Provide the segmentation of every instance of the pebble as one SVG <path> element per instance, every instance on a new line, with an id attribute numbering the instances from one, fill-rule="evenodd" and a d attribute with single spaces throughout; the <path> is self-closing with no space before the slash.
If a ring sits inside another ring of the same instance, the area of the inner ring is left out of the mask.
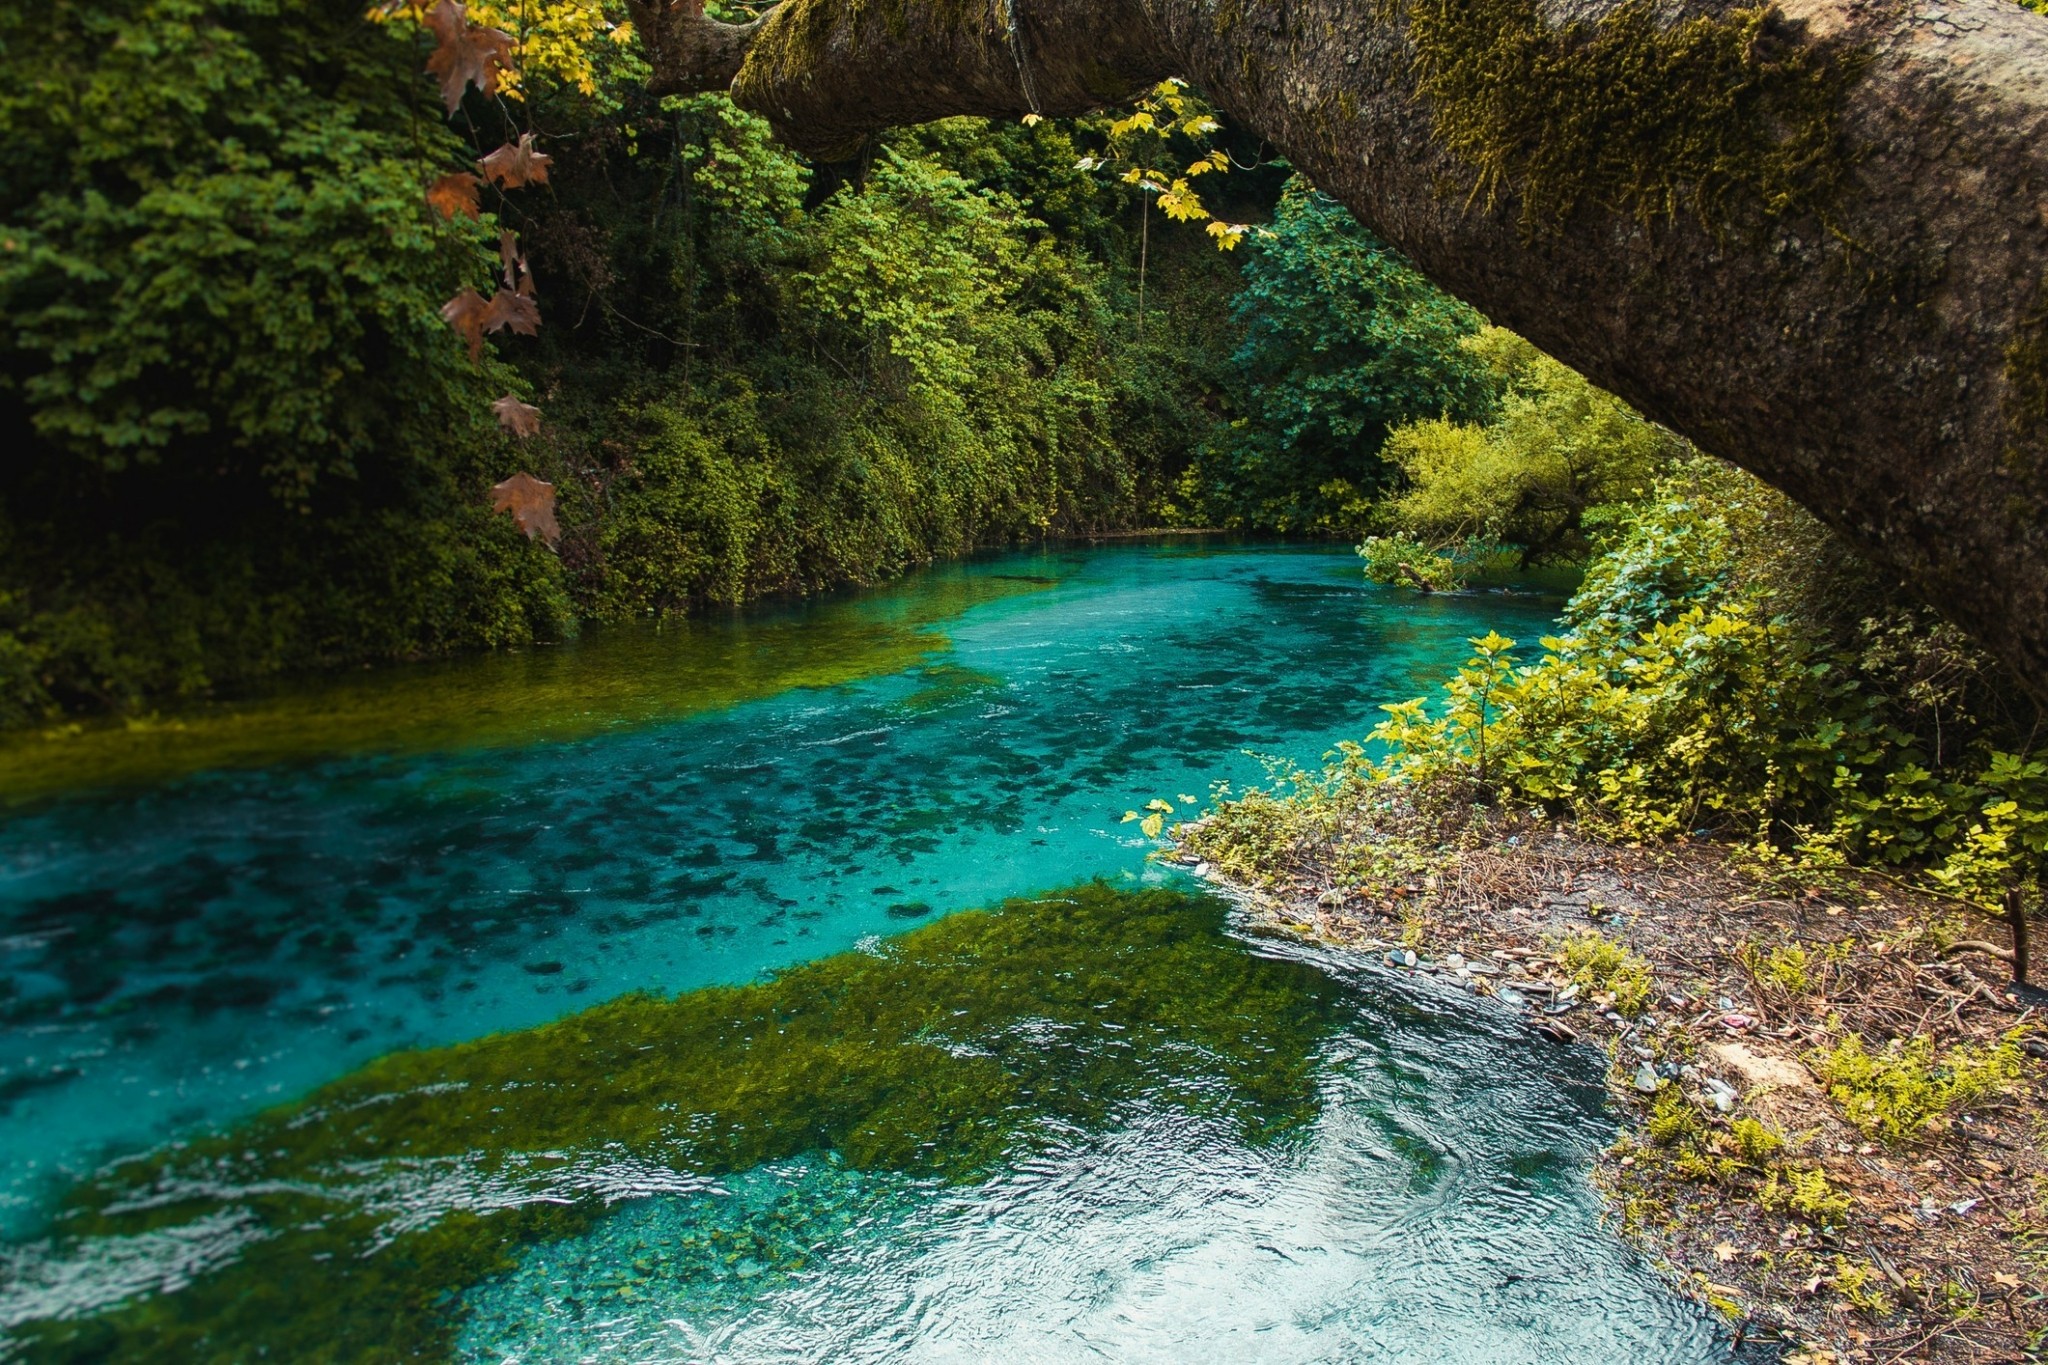
<path id="1" fill-rule="evenodd" d="M 1193 871 L 1193 875 L 1200 878 L 1205 878 L 1209 876 L 1213 866 L 1207 862 L 1197 863 Z"/>
<path id="2" fill-rule="evenodd" d="M 1637 1069 L 1633 1081 L 1634 1086 L 1638 1091 L 1648 1094 L 1654 1094 L 1660 1087 L 1662 1079 L 1651 1065 L 1646 1062 Z"/>
<path id="3" fill-rule="evenodd" d="M 1342 893 L 1335 889 L 1324 891 L 1318 898 L 1317 903 L 1320 908 L 1327 909 L 1340 909 L 1345 901 Z"/>
<path id="4" fill-rule="evenodd" d="M 1556 999 L 1560 1002 L 1567 1002 L 1576 998 L 1580 990 L 1579 982 L 1572 982 L 1557 992 Z"/>
<path id="5" fill-rule="evenodd" d="M 1511 986 L 1501 986 L 1495 990 L 1495 996 L 1503 1003 L 1513 1008 L 1522 1008 L 1528 1004 L 1528 998 Z"/>

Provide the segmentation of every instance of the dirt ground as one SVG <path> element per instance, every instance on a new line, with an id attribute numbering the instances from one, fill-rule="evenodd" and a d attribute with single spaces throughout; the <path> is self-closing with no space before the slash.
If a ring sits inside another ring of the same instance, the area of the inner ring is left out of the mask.
<path id="1" fill-rule="evenodd" d="M 1237 895 L 1267 927 L 1380 954 L 1401 970 L 1442 972 L 1477 993 L 1494 995 L 1564 1047 L 1602 1046 L 1626 1130 L 1595 1171 L 1615 1222 L 1688 1290 L 1730 1316 L 1740 1339 L 1781 1341 L 1790 1364 L 2037 1361 L 2031 1344 L 2048 1332 L 2048 1227 L 2041 1103 L 2048 1080 L 2048 1035 L 2023 1028 L 2048 1021 L 2048 997 L 2012 988 L 2007 963 L 1960 939 L 2003 945 L 2006 931 L 1946 901 L 1874 876 L 1837 873 L 1817 887 L 1746 865 L 1736 851 L 1703 842 L 1651 848 L 1617 846 L 1534 820 L 1502 819 L 1446 845 L 1432 873 L 1366 887 L 1339 885 L 1328 860 L 1302 855 L 1274 886 L 1246 887 L 1203 863 L 1201 873 Z M 1877 1051 L 1890 1039 L 1930 1038 L 1937 1058 L 1956 1045 L 2020 1045 L 2020 1077 L 1992 1096 L 1896 1139 L 1859 1129 L 1812 1068 L 1852 1032 Z M 1647 962 L 1653 995 L 1634 1019 L 1614 1010 L 1612 994 L 1574 984 L 1560 945 L 1591 928 Z M 1770 953 L 1798 948 L 1804 970 L 1772 972 Z"/>

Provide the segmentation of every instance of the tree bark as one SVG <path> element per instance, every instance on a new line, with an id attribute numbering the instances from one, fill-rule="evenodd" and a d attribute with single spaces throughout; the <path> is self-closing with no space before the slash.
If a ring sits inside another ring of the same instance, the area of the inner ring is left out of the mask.
<path id="1" fill-rule="evenodd" d="M 744 32 L 678 10 L 650 11 L 641 23 L 661 90 L 725 88 L 799 150 L 826 158 L 882 128 L 953 115 L 1072 115 L 1121 101 L 1168 75 L 1184 75 L 1445 287 L 1674 429 L 1786 491 L 1973 634 L 2048 700 L 2048 21 L 2007 0 L 1783 0 L 1769 11 L 1701 0 L 788 0 Z"/>

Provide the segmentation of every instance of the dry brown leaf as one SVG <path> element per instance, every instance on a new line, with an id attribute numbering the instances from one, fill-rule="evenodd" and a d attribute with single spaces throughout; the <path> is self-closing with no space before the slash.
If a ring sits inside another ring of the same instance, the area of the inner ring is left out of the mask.
<path id="1" fill-rule="evenodd" d="M 476 220 L 480 215 L 478 195 L 482 181 L 474 173 L 458 172 L 439 177 L 429 187 L 426 194 L 427 202 L 445 219 L 451 219 L 460 213 Z"/>
<path id="2" fill-rule="evenodd" d="M 1725 1263 L 1733 1261 L 1739 1253 L 1739 1249 L 1732 1243 L 1725 1241 L 1715 1245 L 1712 1250 L 1718 1262 Z"/>
<path id="3" fill-rule="evenodd" d="M 500 290 L 491 297 L 482 320 L 483 331 L 492 332 L 507 328 L 519 335 L 535 335 L 540 323 L 539 309 L 530 296 L 513 290 Z"/>
<path id="4" fill-rule="evenodd" d="M 509 513 L 522 531 L 531 539 L 542 538 L 552 549 L 559 544 L 560 530 L 555 514 L 555 490 L 552 484 L 521 471 L 492 487 L 492 510 Z"/>
<path id="5" fill-rule="evenodd" d="M 517 288 L 521 275 L 527 271 L 526 261 L 520 248 L 517 234 L 509 230 L 502 230 L 499 241 L 503 281 L 506 288 Z"/>
<path id="6" fill-rule="evenodd" d="M 441 0 L 425 15 L 425 24 L 438 40 L 425 69 L 439 79 L 446 109 L 452 115 L 459 106 L 466 86 L 473 84 L 487 97 L 497 93 L 499 71 L 511 69 L 514 41 L 511 35 L 468 22 L 465 6 L 460 0 Z"/>
<path id="7" fill-rule="evenodd" d="M 522 439 L 536 434 L 540 426 L 541 411 L 537 407 L 524 403 L 508 393 L 491 404 L 500 426 L 514 436 Z"/>
<path id="8" fill-rule="evenodd" d="M 538 151 L 532 133 L 522 133 L 516 144 L 507 142 L 481 160 L 480 166 L 486 178 L 508 190 L 521 188 L 527 185 L 547 183 L 551 157 Z"/>
<path id="9" fill-rule="evenodd" d="M 473 363 L 480 357 L 486 321 L 490 313 L 490 305 L 474 288 L 467 287 L 442 306 L 441 315 L 467 342 L 470 358 Z"/>

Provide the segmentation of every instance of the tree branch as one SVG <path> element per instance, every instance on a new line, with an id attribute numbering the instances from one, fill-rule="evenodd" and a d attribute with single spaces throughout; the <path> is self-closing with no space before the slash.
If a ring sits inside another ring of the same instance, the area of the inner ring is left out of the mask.
<path id="1" fill-rule="evenodd" d="M 956 115 L 1074 114 L 1116 103 L 1169 75 L 1186 75 L 1440 284 L 1662 422 L 1783 489 L 2010 664 L 2036 696 L 2048 700 L 2048 20 L 2008 0 L 1672 0 L 786 0 L 753 26 L 712 25 L 698 13 L 641 10 L 661 90 L 726 88 L 797 150 L 828 159 L 882 128 Z"/>

